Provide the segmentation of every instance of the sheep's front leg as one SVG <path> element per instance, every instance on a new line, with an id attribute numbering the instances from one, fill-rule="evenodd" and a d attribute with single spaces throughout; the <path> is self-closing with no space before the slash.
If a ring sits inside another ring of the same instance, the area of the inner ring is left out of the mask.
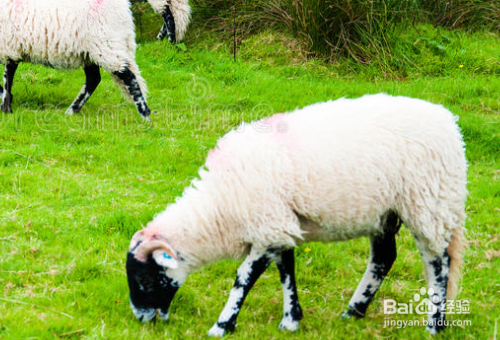
<path id="1" fill-rule="evenodd" d="M 231 289 L 229 298 L 223 310 L 219 316 L 218 320 L 210 330 L 208 334 L 211 336 L 222 336 L 228 332 L 234 331 L 236 323 L 236 321 L 242 305 L 248 293 L 261 274 L 264 272 L 276 255 L 274 251 L 270 250 L 256 250 L 252 248 L 249 254 L 238 269 L 237 276 L 233 288 Z"/>
<path id="2" fill-rule="evenodd" d="M 82 107 L 88 100 L 93 93 L 96 88 L 99 84 L 101 80 L 99 66 L 95 64 L 91 64 L 84 67 L 84 72 L 86 77 L 86 81 L 78 96 L 67 110 L 66 114 L 70 115 L 80 112 Z"/>
<path id="3" fill-rule="evenodd" d="M 364 317 L 367 309 L 370 303 L 385 277 L 391 268 L 396 258 L 397 254 L 395 235 L 400 228 L 400 222 L 396 214 L 391 213 L 386 216 L 383 228 L 384 234 L 371 237 L 371 251 L 370 260 L 362 279 L 357 288 L 349 303 L 348 308 L 341 317 L 345 318 L 353 316 L 360 318 Z"/>
<path id="4" fill-rule="evenodd" d="M 2 94 L 2 98 L 1 111 L 8 113 L 12 113 L 12 101 L 13 97 L 11 92 L 13 83 L 14 76 L 18 66 L 18 63 L 11 60 L 8 60 L 5 64 L 3 80 L 4 82 L 4 90 Z"/>
<path id="5" fill-rule="evenodd" d="M 294 248 L 285 250 L 279 255 L 275 261 L 277 264 L 279 270 L 283 293 L 283 301 L 284 315 L 279 327 L 279 328 L 283 330 L 296 331 L 299 327 L 299 321 L 304 317 L 299 303 L 295 278 Z"/>
<path id="6" fill-rule="evenodd" d="M 175 21 L 172 13 L 169 7 L 167 6 L 163 12 L 162 15 L 164 22 L 162 27 L 158 35 L 157 34 L 157 39 L 160 40 L 164 39 L 167 34 L 168 34 L 168 38 L 171 43 L 176 43 Z"/>

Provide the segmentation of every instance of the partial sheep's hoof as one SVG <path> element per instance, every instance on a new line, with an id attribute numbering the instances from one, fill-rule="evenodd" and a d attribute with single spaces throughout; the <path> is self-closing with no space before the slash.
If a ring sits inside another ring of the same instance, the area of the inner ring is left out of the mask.
<path id="1" fill-rule="evenodd" d="M 428 326 L 426 327 L 426 331 L 430 333 L 430 335 L 435 335 L 437 332 L 436 328 Z"/>
<path id="2" fill-rule="evenodd" d="M 348 320 L 352 318 L 352 316 L 348 311 L 347 309 L 346 312 L 345 310 L 341 317 L 341 320 Z"/>
<path id="3" fill-rule="evenodd" d="M 428 326 L 426 327 L 426 331 L 427 331 L 433 336 L 437 334 L 438 333 L 442 333 L 440 332 L 444 331 L 445 327 L 441 325 L 442 326 L 435 325 L 437 326 Z"/>
<path id="4" fill-rule="evenodd" d="M 348 320 L 353 318 L 358 319 L 364 318 L 365 315 L 352 308 L 347 308 L 349 309 L 345 310 L 341 317 L 341 320 Z"/>
<path id="5" fill-rule="evenodd" d="M 1 105 L 0 109 L 5 113 L 13 113 L 11 105 L 12 101 L 12 95 L 8 96 L 8 94 L 7 93 Z"/>
<path id="6" fill-rule="evenodd" d="M 221 337 L 225 335 L 225 330 L 217 325 L 217 323 L 209 330 L 208 335 L 214 337 Z"/>
<path id="7" fill-rule="evenodd" d="M 293 320 L 290 318 L 283 318 L 279 326 L 279 329 L 285 331 L 290 331 L 294 332 L 298 330 L 299 328 L 299 321 L 297 320 Z"/>

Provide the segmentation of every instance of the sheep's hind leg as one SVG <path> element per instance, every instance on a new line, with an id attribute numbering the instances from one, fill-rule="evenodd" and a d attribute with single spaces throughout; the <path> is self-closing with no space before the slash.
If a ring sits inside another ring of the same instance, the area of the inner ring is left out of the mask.
<path id="1" fill-rule="evenodd" d="M 10 60 L 5 63 L 3 80 L 5 88 L 2 94 L 2 98 L 1 111 L 8 113 L 12 113 L 12 101 L 13 97 L 11 91 L 12 93 L 12 88 L 14 76 L 18 66 L 18 63 Z"/>
<path id="2" fill-rule="evenodd" d="M 283 301 L 284 315 L 279 327 L 280 329 L 285 330 L 296 331 L 299 327 L 299 322 L 303 317 L 302 309 L 299 303 L 295 278 L 295 273 L 294 248 L 283 251 L 280 256 L 277 257 L 276 262 L 279 270 L 283 293 Z"/>
<path id="3" fill-rule="evenodd" d="M 427 249 L 427 247 L 417 239 L 416 242 L 418 248 L 421 254 L 427 279 L 427 292 L 430 298 L 431 306 L 428 317 L 428 323 L 427 330 L 432 334 L 442 331 L 446 326 L 445 322 L 446 302 L 447 288 L 449 276 L 450 262 L 450 257 L 445 248 L 441 254 L 437 254 Z"/>
<path id="4" fill-rule="evenodd" d="M 175 21 L 172 13 L 169 7 L 167 6 L 163 12 L 162 15 L 164 22 L 160 31 L 157 36 L 157 39 L 160 40 L 164 39 L 167 34 L 168 34 L 169 41 L 172 43 L 176 43 Z"/>
<path id="5" fill-rule="evenodd" d="M 127 67 L 120 71 L 112 73 L 117 77 L 123 82 L 129 93 L 141 116 L 149 121 L 150 110 L 147 105 L 145 99 L 143 95 L 136 77 L 132 71 Z"/>
<path id="6" fill-rule="evenodd" d="M 394 213 L 390 212 L 385 219 L 385 223 L 383 228 L 384 234 L 371 237 L 371 249 L 370 260 L 362 279 L 350 301 L 347 309 L 342 316 L 344 318 L 353 316 L 359 318 L 363 318 L 370 303 L 385 277 L 391 268 L 396 258 L 397 254 L 395 236 L 400 226 L 399 217 Z"/>
<path id="7" fill-rule="evenodd" d="M 258 250 L 252 249 L 249 254 L 238 269 L 237 276 L 233 288 L 231 289 L 229 298 L 223 310 L 219 316 L 217 321 L 208 333 L 211 336 L 222 336 L 228 332 L 234 331 L 237 318 L 243 303 L 248 293 L 256 281 L 269 265 L 271 261 L 275 259 L 276 255 L 276 251 L 272 250 Z"/>
<path id="8" fill-rule="evenodd" d="M 99 66 L 95 64 L 87 65 L 84 68 L 86 79 L 85 83 L 77 97 L 71 105 L 66 111 L 66 114 L 70 115 L 80 112 L 83 107 L 99 84 L 101 80 L 100 71 Z"/>

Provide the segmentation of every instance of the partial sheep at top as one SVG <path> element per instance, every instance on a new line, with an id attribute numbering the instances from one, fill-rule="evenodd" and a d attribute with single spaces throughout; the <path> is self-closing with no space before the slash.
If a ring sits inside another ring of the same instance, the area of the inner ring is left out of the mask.
<path id="1" fill-rule="evenodd" d="M 174 295 L 189 274 L 201 266 L 223 259 L 246 257 L 239 269 L 227 303 L 209 334 L 221 336 L 235 329 L 236 319 L 247 294 L 257 279 L 273 261 L 278 265 L 284 296 L 284 314 L 279 328 L 293 331 L 298 329 L 302 314 L 295 283 L 294 246 L 313 241 L 326 242 L 370 237 L 371 253 L 368 266 L 344 313 L 346 317 L 364 317 L 368 306 L 396 259 L 396 235 L 403 222 L 413 235 L 422 258 L 433 305 L 429 314 L 429 332 L 434 333 L 444 328 L 446 300 L 454 297 L 457 287 L 464 231 L 467 172 L 464 144 L 455 116 L 443 106 L 416 99 L 379 94 L 353 99 L 342 99 L 311 105 L 290 113 L 276 115 L 256 122 L 245 124 L 225 135 L 209 154 L 198 176 L 177 200 L 132 237 L 127 260 L 127 271 L 132 309 L 136 317 L 143 321 L 153 320 L 158 312 L 160 318 L 167 319 L 170 305 Z"/>
<path id="2" fill-rule="evenodd" d="M 100 72 L 101 67 L 111 73 L 114 80 L 134 103 L 142 118 L 148 118 L 150 114 L 146 101 L 147 88 L 135 61 L 136 44 L 135 39 L 135 30 L 129 0 L 0 0 L 0 63 L 4 63 L 4 89 L 0 88 L 2 95 L 1 111 L 12 112 L 12 87 L 15 72 L 20 62 L 30 62 L 60 69 L 71 69 L 83 67 L 87 79 L 80 93 L 65 113 L 69 114 L 79 112 L 95 90 L 101 79 Z"/>
<path id="3" fill-rule="evenodd" d="M 187 0 L 136 0 L 135 2 L 149 2 L 149 3 L 155 12 L 161 15 L 164 21 L 163 25 L 156 38 L 161 40 L 168 36 L 169 41 L 173 43 L 182 41 L 186 32 L 190 19 L 191 8 L 190 7 Z"/>

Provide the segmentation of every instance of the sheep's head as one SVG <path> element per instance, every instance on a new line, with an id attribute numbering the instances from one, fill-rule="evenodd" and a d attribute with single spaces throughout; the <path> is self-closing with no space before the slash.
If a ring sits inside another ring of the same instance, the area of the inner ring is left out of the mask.
<path id="1" fill-rule="evenodd" d="M 183 39 L 187 29 L 190 19 L 191 8 L 190 7 L 187 0 L 172 0 L 167 2 L 167 4 L 159 11 L 162 16 L 164 20 L 163 26 L 157 37 L 159 39 L 164 39 L 168 34 L 168 38 L 171 43 L 179 42 Z"/>
<path id="2" fill-rule="evenodd" d="M 134 315 L 140 320 L 144 322 L 150 321 L 154 319 L 157 311 L 160 318 L 167 321 L 169 314 L 169 307 L 174 296 L 186 277 L 179 265 L 179 261 L 178 256 L 173 248 L 165 241 L 157 238 L 150 239 L 144 235 L 144 231 L 139 231 L 132 239 L 130 250 L 127 256 L 126 268 L 130 293 L 130 302 Z"/>

